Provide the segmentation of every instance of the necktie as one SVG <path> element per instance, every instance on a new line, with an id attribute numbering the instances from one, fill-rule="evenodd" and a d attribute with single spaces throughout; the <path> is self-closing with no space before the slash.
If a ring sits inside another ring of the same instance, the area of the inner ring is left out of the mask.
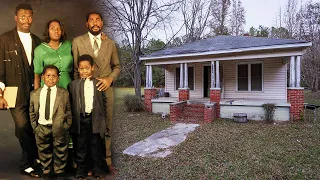
<path id="1" fill-rule="evenodd" d="M 48 86 L 46 99 L 45 112 L 45 119 L 48 120 L 49 120 L 50 112 L 50 98 L 51 90 Z"/>
<path id="2" fill-rule="evenodd" d="M 98 55 L 99 48 L 97 40 L 99 38 L 95 37 L 94 38 L 94 43 L 93 48 L 95 57 L 99 56 Z"/>

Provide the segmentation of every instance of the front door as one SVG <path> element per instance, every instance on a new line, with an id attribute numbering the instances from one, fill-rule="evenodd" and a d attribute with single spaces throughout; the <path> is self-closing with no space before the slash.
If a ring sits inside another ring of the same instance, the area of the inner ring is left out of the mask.
<path id="1" fill-rule="evenodd" d="M 211 66 L 204 66 L 203 69 L 203 97 L 210 97 L 211 80 Z M 220 80 L 220 84 L 221 92 L 224 92 L 222 91 L 223 89 L 223 68 L 220 64 L 219 68 Z"/>

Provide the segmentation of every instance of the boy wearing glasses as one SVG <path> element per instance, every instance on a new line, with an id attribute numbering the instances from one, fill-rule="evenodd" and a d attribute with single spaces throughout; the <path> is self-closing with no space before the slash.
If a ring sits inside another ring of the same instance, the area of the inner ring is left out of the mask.
<path id="1" fill-rule="evenodd" d="M 106 132 L 106 108 L 105 95 L 103 91 L 98 91 L 97 83 L 100 81 L 92 77 L 94 69 L 93 58 L 89 55 L 85 54 L 78 57 L 77 65 L 80 78 L 71 82 L 69 86 L 69 91 L 71 95 L 72 111 L 74 120 L 71 128 L 71 132 L 73 135 L 73 140 L 75 151 L 75 157 L 74 159 L 77 165 L 76 178 L 80 179 L 84 179 L 87 175 L 88 170 L 92 170 L 93 175 L 97 178 L 103 177 L 102 164 L 103 157 L 102 150 L 102 140 Z M 91 162 L 92 167 L 88 167 L 89 163 L 87 162 Z"/>
<path id="2" fill-rule="evenodd" d="M 69 94 L 67 90 L 57 87 L 56 85 L 59 80 L 59 71 L 57 67 L 53 65 L 48 65 L 44 67 L 42 74 L 42 78 L 44 82 L 44 86 L 31 92 L 30 97 L 30 104 L 29 111 L 31 124 L 35 135 L 39 158 L 42 165 L 43 175 L 43 179 L 49 179 L 54 172 L 58 179 L 64 179 L 65 173 L 65 169 L 67 162 L 68 148 L 69 138 L 68 131 L 71 125 L 72 119 L 71 107 L 69 99 Z"/>

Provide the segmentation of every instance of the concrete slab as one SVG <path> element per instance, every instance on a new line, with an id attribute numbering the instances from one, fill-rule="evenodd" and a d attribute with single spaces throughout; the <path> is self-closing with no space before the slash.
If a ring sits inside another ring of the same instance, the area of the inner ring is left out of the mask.
<path id="1" fill-rule="evenodd" d="M 192 124 L 178 123 L 173 126 L 150 136 L 144 140 L 138 142 L 129 147 L 122 152 L 125 154 L 134 156 L 147 157 L 157 157 L 162 158 L 167 156 L 172 153 L 170 148 L 179 144 L 185 140 L 187 136 L 187 134 L 195 130 L 199 125 L 197 124 Z"/>

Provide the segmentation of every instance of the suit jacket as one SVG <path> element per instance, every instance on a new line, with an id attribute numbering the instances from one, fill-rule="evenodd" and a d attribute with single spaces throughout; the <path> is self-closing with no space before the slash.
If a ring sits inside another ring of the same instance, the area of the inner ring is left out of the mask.
<path id="1" fill-rule="evenodd" d="M 32 62 L 30 66 L 28 61 L 22 42 L 21 42 L 16 28 L 5 33 L 0 36 L 0 81 L 6 84 L 6 86 L 18 86 L 18 93 L 16 102 L 16 106 L 27 106 L 29 103 L 29 97 L 31 90 L 33 90 L 34 73 L 33 68 L 33 52 L 36 47 L 42 42 L 38 37 L 31 33 L 32 41 Z"/>
<path id="2" fill-rule="evenodd" d="M 94 78 L 92 79 L 94 86 L 93 106 L 92 113 L 92 125 L 93 133 L 99 133 L 103 138 L 106 131 L 106 101 L 105 94 L 102 92 L 97 90 L 97 86 L 95 86 L 98 82 L 98 80 Z M 81 81 L 85 81 L 82 79 L 76 79 L 69 84 L 69 91 L 71 95 L 71 102 L 73 118 L 73 121 L 71 129 L 71 133 L 79 134 L 80 132 L 80 124 L 81 104 L 81 98 L 85 97 L 81 97 L 80 88 L 84 88 L 82 87 L 81 86 Z"/>
<path id="3" fill-rule="evenodd" d="M 88 33 L 84 34 L 84 35 L 77 37 L 73 40 L 72 46 L 72 50 L 74 58 L 74 79 L 78 79 L 79 77 L 78 67 L 77 65 L 78 57 L 84 54 L 88 54 L 92 56 L 93 57 L 95 70 L 93 74 L 94 77 L 99 78 L 111 77 L 113 80 L 113 82 L 117 79 L 120 73 L 120 63 L 116 46 L 113 40 L 112 40 L 108 38 L 106 40 L 102 40 L 100 48 L 97 57 L 94 56 L 94 52 L 92 47 Z"/>
<path id="4" fill-rule="evenodd" d="M 69 99 L 69 95 L 68 91 L 62 88 L 57 87 L 57 92 L 52 114 L 52 127 L 53 135 L 54 137 L 63 136 L 68 133 L 68 129 L 69 129 L 72 123 L 72 116 L 71 107 Z M 29 110 L 31 125 L 35 132 L 36 135 L 38 130 L 38 128 L 37 130 L 38 124 L 39 115 L 40 101 L 40 93 L 42 89 L 42 87 L 32 91 L 30 95 L 30 103 Z"/>

